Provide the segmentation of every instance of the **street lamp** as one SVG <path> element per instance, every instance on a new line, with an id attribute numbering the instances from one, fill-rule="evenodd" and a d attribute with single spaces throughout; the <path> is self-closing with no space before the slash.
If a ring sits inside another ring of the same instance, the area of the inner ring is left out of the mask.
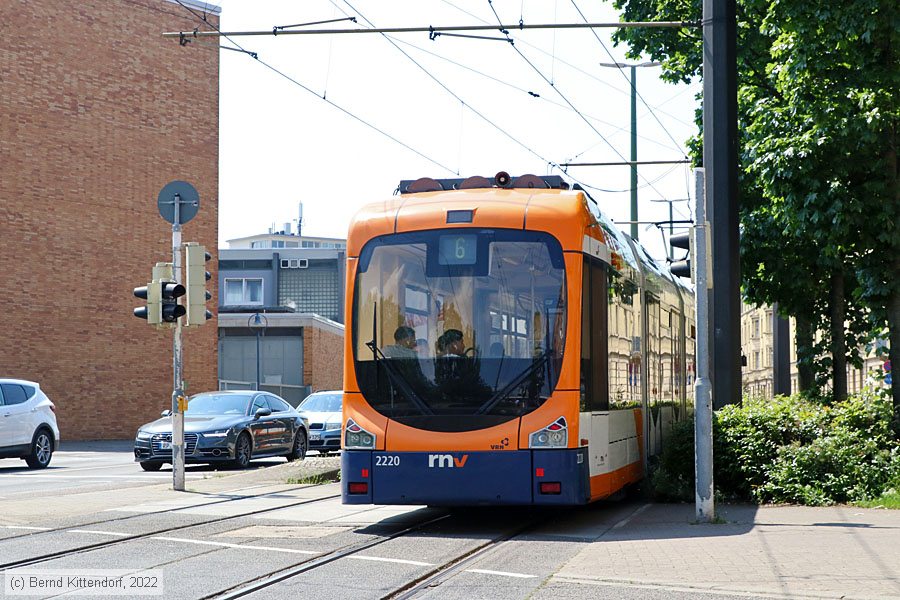
<path id="1" fill-rule="evenodd" d="M 631 113 L 631 142 L 630 146 L 631 194 L 631 238 L 638 240 L 638 229 L 637 225 L 638 219 L 637 184 L 637 136 L 636 113 L 636 67 L 651 67 L 658 66 L 662 63 L 652 61 L 633 64 L 619 63 L 599 63 L 599 66 L 619 68 L 630 67 L 631 97 L 630 105 Z"/>
<path id="2" fill-rule="evenodd" d="M 256 313 L 248 319 L 248 328 L 255 331 L 256 335 L 256 385 L 255 390 L 259 391 L 261 378 L 260 375 L 260 331 L 264 332 L 268 325 L 267 319 L 262 313 Z"/>

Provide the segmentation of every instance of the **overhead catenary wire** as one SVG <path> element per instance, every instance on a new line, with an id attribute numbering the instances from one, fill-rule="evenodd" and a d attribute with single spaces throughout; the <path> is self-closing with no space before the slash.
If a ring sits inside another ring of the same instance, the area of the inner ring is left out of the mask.
<path id="1" fill-rule="evenodd" d="M 514 90 L 528 94 L 545 102 L 566 110 L 571 110 L 567 105 L 513 84 L 509 82 L 464 64 L 460 63 L 440 54 L 431 51 L 404 40 L 386 36 L 398 43 L 409 47 L 487 79 Z M 623 127 L 597 117 L 588 113 L 584 113 L 588 118 L 621 132 L 627 131 L 627 127 Z M 665 148 L 670 148 L 669 146 L 657 141 L 656 139 L 645 136 L 639 134 L 639 138 Z M 584 153 L 580 152 L 576 157 Z"/>
<path id="2" fill-rule="evenodd" d="M 390 36 L 383 34 L 382 36 L 387 40 L 400 52 L 430 78 L 448 93 L 460 102 L 474 114 L 494 128 L 503 135 L 546 164 L 563 172 L 563 170 L 557 163 L 542 156 L 532 148 L 495 123 L 463 99 L 432 73 L 412 57 L 408 53 L 398 46 L 397 42 Z M 363 14 L 347 0 L 343 0 L 346 5 L 368 24 L 374 28 L 375 24 Z M 626 190 L 616 190 L 595 188 L 604 192 L 617 193 Z M 332 4 L 336 6 L 335 0 L 331 0 Z"/>
<path id="3" fill-rule="evenodd" d="M 588 126 L 592 130 L 600 137 L 619 158 L 626 160 L 625 158 L 615 147 L 572 103 L 553 82 L 548 79 L 544 73 L 517 48 L 513 44 L 512 47 L 527 64 L 537 73 Z M 499 24 L 503 22 L 493 5 L 493 0 L 487 0 L 490 7 L 496 18 Z M 661 196 L 663 195 L 646 178 L 642 177 L 655 192 Z M 503 33 L 510 39 L 510 35 L 508 29 L 503 29 Z"/>
<path id="4" fill-rule="evenodd" d="M 199 20 L 217 31 L 230 42 L 236 46 L 238 50 L 250 56 L 256 61 L 280 76 L 323 101 L 360 123 L 403 147 L 431 163 L 447 171 L 459 175 L 456 171 L 437 160 L 425 154 L 373 124 L 360 117 L 343 107 L 319 94 L 307 86 L 259 58 L 257 53 L 247 50 L 228 36 L 219 31 L 217 26 L 212 23 L 179 0 L 174 0 L 183 8 L 192 14 Z"/>
<path id="5" fill-rule="evenodd" d="M 459 175 L 456 171 L 393 136 L 387 132 L 326 98 L 302 83 L 268 63 L 260 59 L 257 54 L 244 48 L 232 38 L 230 32 L 223 32 L 212 23 L 178 0 L 175 0 L 179 5 L 204 24 L 212 28 L 217 35 L 223 37 L 236 46 L 236 49 L 223 46 L 227 49 L 234 50 L 248 54 L 268 69 L 339 110 L 348 116 L 426 160 L 447 171 Z M 467 108 L 490 123 L 502 133 L 520 145 L 551 168 L 565 173 L 570 179 L 591 189 L 611 193 L 620 193 L 631 189 L 608 189 L 586 184 L 565 171 L 558 163 L 547 159 L 509 134 L 504 130 L 491 122 L 454 94 L 453 95 Z M 208 37 L 199 28 L 182 36 L 182 40 L 189 40 L 193 38 Z M 652 187 L 654 182 L 648 181 L 644 178 L 648 186 Z M 427 73 L 427 70 L 416 63 L 421 68 Z M 654 189 L 657 193 L 661 195 L 659 191 Z M 384 36 L 390 40 L 390 36 Z M 448 88 L 448 92 L 453 93 Z M 643 185 L 639 188 L 647 187 Z"/>
<path id="6" fill-rule="evenodd" d="M 449 172 L 459 176 L 458 172 L 419 151 L 333 102 L 259 58 L 257 53 L 247 50 L 231 38 L 203 16 L 198 14 L 179 0 L 175 0 L 179 5 L 193 15 L 198 20 L 217 31 L 221 36 L 236 46 L 235 50 L 246 54 L 252 57 L 258 62 L 287 80 L 331 105 L 347 115 L 428 161 Z M 559 169 L 556 163 L 548 160 L 537 153 L 488 120 L 455 95 L 464 105 L 496 128 L 545 163 Z M 595 189 L 606 192 L 617 193 L 626 190 L 612 190 L 593 187 Z M 575 177 L 569 177 L 575 181 L 581 183 Z M 426 73 L 425 69 L 419 65 Z M 448 88 L 448 92 L 452 93 Z"/>
<path id="7" fill-rule="evenodd" d="M 666 134 L 673 142 L 678 150 L 684 155 L 685 153 L 682 143 L 677 141 L 668 130 L 655 113 L 649 104 L 637 90 L 635 82 L 630 80 L 624 71 L 623 67 L 619 66 L 618 69 L 641 102 L 647 107 L 651 114 Z M 591 32 L 612 61 L 619 64 L 615 59 L 607 46 L 591 27 Z M 587 18 L 574 0 L 570 0 L 574 8 L 586 23 L 588 23 Z"/>

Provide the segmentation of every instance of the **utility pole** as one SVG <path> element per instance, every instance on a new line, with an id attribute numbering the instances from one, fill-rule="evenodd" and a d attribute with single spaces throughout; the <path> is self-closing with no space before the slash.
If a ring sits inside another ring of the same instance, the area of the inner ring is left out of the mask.
<path id="1" fill-rule="evenodd" d="M 599 63 L 600 66 L 620 68 L 629 67 L 630 71 L 630 159 L 630 220 L 631 224 L 630 235 L 634 240 L 638 240 L 638 175 L 637 168 L 638 164 L 637 157 L 637 113 L 636 71 L 637 67 L 649 67 L 658 66 L 662 63 L 651 61 L 637 64 L 615 63 Z"/>
<path id="2" fill-rule="evenodd" d="M 695 492 L 696 518 L 698 522 L 712 522 L 715 518 L 713 467 L 712 423 L 713 409 L 709 376 L 710 353 L 709 348 L 709 292 L 712 286 L 709 269 L 710 259 L 708 243 L 709 237 L 709 224 L 707 220 L 704 175 L 704 169 L 695 169 L 695 210 L 696 222 L 693 235 L 693 246 L 695 277 L 695 320 L 697 327 L 696 350 L 695 411 Z"/>
<path id="3" fill-rule="evenodd" d="M 632 163 L 630 167 L 630 214 L 632 222 L 630 232 L 633 239 L 638 240 L 638 228 L 636 222 L 638 219 L 637 176 L 637 128 L 636 105 L 636 66 L 631 64 L 630 69 L 631 95 L 630 100 L 630 159 Z"/>
<path id="4" fill-rule="evenodd" d="M 741 401 L 740 345 L 740 295 L 738 188 L 737 173 L 738 164 L 736 42 L 736 0 L 703 0 L 703 161 L 706 183 L 706 208 L 712 236 L 712 276 L 713 286 L 710 290 L 711 348 L 711 371 L 714 408 L 718 408 Z"/>

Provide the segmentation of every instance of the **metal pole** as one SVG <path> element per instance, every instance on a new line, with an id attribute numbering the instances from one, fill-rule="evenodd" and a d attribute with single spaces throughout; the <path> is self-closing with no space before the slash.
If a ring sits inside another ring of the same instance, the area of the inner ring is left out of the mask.
<path id="1" fill-rule="evenodd" d="M 260 388 L 260 349 L 260 331 L 257 327 L 256 334 L 256 388 L 257 392 Z"/>
<path id="2" fill-rule="evenodd" d="M 790 395 L 791 391 L 790 368 L 790 322 L 779 314 L 779 307 L 776 302 L 773 307 L 772 323 L 773 327 L 773 395 Z"/>
<path id="3" fill-rule="evenodd" d="M 480 31 L 493 31 L 497 32 L 533 29 L 583 29 L 606 28 L 624 29 L 631 28 L 697 28 L 701 23 L 688 21 L 647 21 L 643 22 L 567 23 L 527 24 L 522 23 L 490 25 L 438 26 L 341 29 L 304 29 L 245 31 L 206 31 L 192 30 L 161 33 L 163 38 L 177 38 L 181 41 L 194 38 L 215 37 L 308 35 L 330 35 L 339 34 L 430 33 Z"/>
<path id="4" fill-rule="evenodd" d="M 668 201 L 669 209 L 669 221 L 670 239 L 672 238 L 673 232 L 673 225 L 674 227 L 673 218 L 673 205 L 672 201 Z M 673 250 L 671 244 L 669 244 L 668 249 L 669 259 L 673 261 Z"/>
<path id="5" fill-rule="evenodd" d="M 631 228 L 631 237 L 638 241 L 638 228 L 636 222 L 638 221 L 637 172 L 637 142 L 636 101 L 636 66 L 630 66 L 631 80 L 630 115 L 631 124 L 630 145 L 630 169 L 631 181 L 630 214 L 632 223 Z"/>
<path id="6" fill-rule="evenodd" d="M 695 267 L 695 285 L 696 291 L 695 314 L 697 329 L 696 341 L 697 345 L 695 393 L 695 482 L 696 518 L 698 522 L 712 522 L 715 517 L 713 470 L 712 421 L 713 411 L 712 407 L 711 384 L 709 377 L 709 291 L 712 286 L 708 241 L 709 237 L 709 225 L 706 219 L 706 206 L 704 179 L 704 168 L 694 169 L 695 176 L 696 220 L 693 243 Z"/>
<path id="7" fill-rule="evenodd" d="M 182 366 L 182 326 L 181 319 L 176 319 L 176 325 L 173 338 L 173 377 L 172 412 L 172 450 L 173 490 L 180 491 L 185 491 L 184 420 L 184 415 L 180 400 L 183 395 Z M 181 242 L 182 230 L 180 222 L 180 205 L 182 201 L 179 193 L 174 196 L 174 221 L 172 230 L 173 269 L 176 283 L 182 283 L 181 268 Z"/>
<path id="8" fill-rule="evenodd" d="M 711 227 L 712 275 L 716 286 L 710 290 L 711 346 L 711 372 L 714 408 L 741 401 L 740 340 L 740 288 L 738 190 L 737 173 L 738 157 L 737 109 L 736 26 L 736 0 L 703 0 L 703 164 L 706 182 L 707 214 Z"/>

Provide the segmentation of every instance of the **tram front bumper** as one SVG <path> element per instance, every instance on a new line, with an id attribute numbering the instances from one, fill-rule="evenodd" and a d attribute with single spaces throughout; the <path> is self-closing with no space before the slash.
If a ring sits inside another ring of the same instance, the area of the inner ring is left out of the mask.
<path id="1" fill-rule="evenodd" d="M 515 505 L 562 505 L 585 504 L 589 499 L 590 490 L 586 448 L 550 450 L 513 450 L 494 452 L 398 452 L 347 450 L 342 451 L 342 498 L 344 504 L 392 504 L 444 506 Z"/>

